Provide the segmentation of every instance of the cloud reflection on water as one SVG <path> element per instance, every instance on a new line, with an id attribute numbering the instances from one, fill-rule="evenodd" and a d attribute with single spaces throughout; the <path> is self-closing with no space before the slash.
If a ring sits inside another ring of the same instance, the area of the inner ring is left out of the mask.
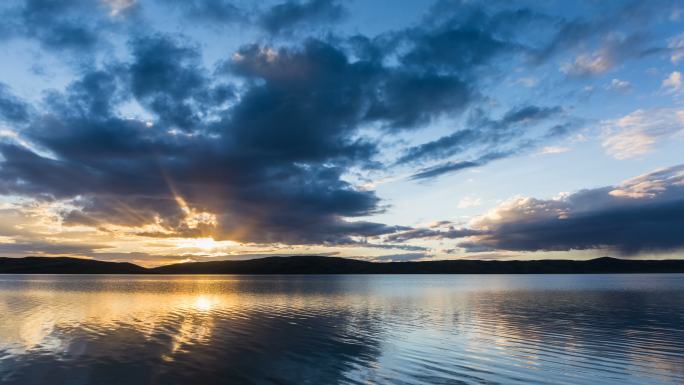
<path id="1" fill-rule="evenodd" d="M 238 383 L 470 383 L 569 383 L 584 384 L 677 383 L 684 380 L 684 318 L 684 284 L 671 276 L 591 276 L 567 278 L 548 276 L 438 276 L 420 277 L 364 276 L 272 277 L 198 276 L 188 277 L 0 276 L 0 382 L 7 383 L 161 383 L 214 383 L 228 380 Z"/>

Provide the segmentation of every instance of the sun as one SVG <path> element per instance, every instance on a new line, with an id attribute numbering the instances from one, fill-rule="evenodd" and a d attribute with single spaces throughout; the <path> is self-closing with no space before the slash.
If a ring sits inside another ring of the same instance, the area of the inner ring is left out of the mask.
<path id="1" fill-rule="evenodd" d="M 207 237 L 205 238 L 198 238 L 184 239 L 179 241 L 176 245 L 179 248 L 189 248 L 200 249 L 205 251 L 209 251 L 215 249 L 219 246 L 219 242 L 215 241 L 212 237 Z"/>
<path id="2" fill-rule="evenodd" d="M 229 253 L 237 248 L 241 246 L 241 244 L 237 242 L 229 240 L 216 240 L 212 237 L 202 237 L 200 238 L 179 238 L 170 240 L 170 245 L 177 253 L 186 254 L 200 253 L 206 255 L 216 255 Z"/>

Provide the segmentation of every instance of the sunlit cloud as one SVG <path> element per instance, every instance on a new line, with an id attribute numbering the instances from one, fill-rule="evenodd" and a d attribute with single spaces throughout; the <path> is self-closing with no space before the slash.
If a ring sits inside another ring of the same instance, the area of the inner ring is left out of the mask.
<path id="1" fill-rule="evenodd" d="M 677 94 L 681 92 L 683 84 L 682 83 L 682 74 L 678 71 L 673 71 L 662 83 L 662 89 L 669 93 Z"/>
<path id="2" fill-rule="evenodd" d="M 617 159 L 626 159 L 646 154 L 652 151 L 660 141 L 681 135 L 684 131 L 684 110 L 672 109 L 637 110 L 621 118 L 603 122 L 604 132 L 604 138 L 602 144 L 608 154 Z"/>
<path id="3" fill-rule="evenodd" d="M 585 54 L 581 54 L 573 61 L 564 63 L 561 67 L 561 72 L 570 75 L 578 76 L 595 75 L 603 73 L 610 69 L 614 65 L 612 59 L 609 57 L 607 52 L 595 52 L 597 53 Z"/>

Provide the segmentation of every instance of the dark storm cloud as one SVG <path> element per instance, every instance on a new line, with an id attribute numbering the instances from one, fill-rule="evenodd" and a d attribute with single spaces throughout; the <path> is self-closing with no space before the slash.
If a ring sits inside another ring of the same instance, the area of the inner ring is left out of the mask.
<path id="1" fill-rule="evenodd" d="M 79 6 L 85 6 L 85 3 L 71 2 L 63 2 L 44 0 L 28 0 L 21 11 L 22 25 L 25 29 L 26 34 L 39 40 L 44 46 L 55 49 L 65 48 L 70 49 L 90 49 L 97 43 L 98 37 L 94 29 L 79 22 L 76 15 Z"/>
<path id="2" fill-rule="evenodd" d="M 480 26 L 449 22 L 435 29 L 406 30 L 404 40 L 412 47 L 399 58 L 403 65 L 433 68 L 437 70 L 462 71 L 470 71 L 481 65 L 487 64 L 494 56 L 507 51 L 513 51 L 517 46 L 512 43 L 494 37 L 490 31 L 482 29 Z"/>
<path id="3" fill-rule="evenodd" d="M 56 51 L 74 51 L 80 54 L 89 53 L 101 43 L 106 32 L 116 29 L 119 23 L 125 22 L 126 18 L 118 18 L 110 17 L 113 10 L 107 2 L 101 1 L 79 0 L 65 1 L 43 0 L 27 0 L 16 3 L 10 2 L 0 12 L 3 22 L 7 23 L 3 29 L 0 37 L 9 38 L 16 37 L 32 39 L 36 41 L 45 49 Z"/>
<path id="4" fill-rule="evenodd" d="M 346 9 L 336 0 L 308 0 L 304 1 L 292 0 L 275 5 L 264 11 L 258 18 L 259 24 L 267 31 L 272 34 L 287 33 L 302 27 L 339 21 L 346 15 Z"/>
<path id="5" fill-rule="evenodd" d="M 610 249 L 625 255 L 632 255 L 644 252 L 664 252 L 684 248 L 684 165 L 660 170 L 629 180 L 618 186 L 584 190 L 556 200 L 542 200 L 529 198 L 519 199 L 496 208 L 496 216 L 483 218 L 473 226 L 484 230 L 484 235 L 476 241 L 467 243 L 467 247 L 519 251 L 559 251 L 593 249 Z"/>
<path id="6" fill-rule="evenodd" d="M 0 120 L 4 120 L 11 123 L 24 123 L 28 121 L 29 117 L 29 106 L 24 102 L 13 94 L 7 85 L 0 82 Z"/>
<path id="7" fill-rule="evenodd" d="M 352 143 L 345 139 L 363 123 L 379 122 L 389 130 L 414 129 L 442 113 L 457 113 L 469 103 L 469 87 L 457 78 L 433 74 L 418 73 L 387 67 L 375 61 L 350 61 L 344 51 L 330 43 L 317 40 L 308 40 L 301 49 L 284 49 L 274 50 L 264 46 L 252 45 L 244 47 L 237 53 L 235 59 L 224 65 L 223 69 L 255 81 L 262 80 L 265 84 L 256 84 L 247 91 L 234 111 L 231 122 L 239 139 L 266 147 L 275 152 L 290 151 L 289 155 L 304 160 L 308 157 L 334 157 L 342 149 L 349 155 L 369 157 L 374 147 L 358 141 Z M 297 142 L 290 146 L 281 146 L 289 142 Z M 271 135 L 262 135 L 266 129 Z"/>
<path id="8" fill-rule="evenodd" d="M 198 127 L 203 119 L 216 108 L 233 97 L 233 88 L 227 84 L 211 86 L 208 76 L 200 66 L 200 54 L 197 47 L 180 43 L 169 37 L 161 36 L 135 38 L 131 43 L 134 60 L 129 69 L 131 89 L 134 96 L 159 117 L 160 124 L 187 130 Z"/>
<path id="9" fill-rule="evenodd" d="M 394 130 L 414 127 L 428 123 L 433 119 L 444 114 L 450 114 L 454 115 L 464 110 L 474 98 L 473 93 L 469 85 L 454 75 L 441 75 L 433 72 L 421 73 L 398 71 L 390 74 L 380 83 L 374 100 L 366 115 L 366 119 L 384 121 L 387 129 Z"/>
<path id="10" fill-rule="evenodd" d="M 215 24 L 229 25 L 233 23 L 240 23 L 247 22 L 249 17 L 248 13 L 229 0 L 161 0 L 160 3 L 164 5 L 170 5 L 177 8 L 188 18 L 203 22 L 209 22 Z"/>
<path id="11" fill-rule="evenodd" d="M 343 19 L 348 14 L 346 9 L 338 0 L 290 0 L 266 7 L 247 7 L 237 2 L 229 0 L 175 0 L 165 1 L 161 0 L 160 4 L 174 8 L 179 11 L 182 17 L 214 26 L 255 25 L 270 35 L 292 36 L 295 32 L 317 26 L 337 22 Z"/>
<path id="12" fill-rule="evenodd" d="M 538 37 L 547 35 L 534 35 L 531 40 L 529 31 L 537 31 L 544 28 L 554 30 L 555 18 L 535 11 L 522 5 L 502 2 L 448 1 L 436 1 L 419 25 L 396 32 L 395 36 L 400 42 L 401 51 L 399 57 L 403 65 L 425 67 L 443 71 L 472 72 L 489 67 L 490 76 L 497 71 L 490 65 L 497 60 L 516 55 L 527 57 L 535 52 Z"/>
<path id="13" fill-rule="evenodd" d="M 241 151 L 278 157 L 292 161 L 321 161 L 329 159 L 367 160 L 375 151 L 375 145 L 360 140 L 352 139 L 352 135 L 363 121 L 368 101 L 369 89 L 382 73 L 382 68 L 370 63 L 350 63 L 344 52 L 329 44 L 318 40 L 308 40 L 302 49 L 284 49 L 274 50 L 268 47 L 253 45 L 243 47 L 224 68 L 255 83 L 242 95 L 240 104 L 236 106 L 230 118 L 222 122 L 224 129 L 230 129 L 234 140 L 241 144 Z"/>

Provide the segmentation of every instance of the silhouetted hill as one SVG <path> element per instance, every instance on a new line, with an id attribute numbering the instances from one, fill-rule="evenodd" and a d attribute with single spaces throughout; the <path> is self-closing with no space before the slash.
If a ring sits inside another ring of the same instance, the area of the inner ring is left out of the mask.
<path id="1" fill-rule="evenodd" d="M 217 261 L 176 264 L 158 267 L 150 270 L 158 273 L 169 274 L 187 273 L 198 274 L 327 274 L 382 273 L 377 270 L 377 263 L 356 260 L 336 257 L 310 256 L 289 256 L 287 257 L 269 257 L 257 259 L 234 261 Z"/>
<path id="2" fill-rule="evenodd" d="M 334 257 L 310 256 L 293 256 L 289 257 L 275 257 L 238 261 L 223 261 L 188 263 L 169 265 L 151 269 L 153 272 L 167 274 L 460 274 L 521 274 L 560 273 L 668 273 L 677 272 L 684 273 L 684 260 L 628 260 L 604 257 L 586 261 L 555 260 L 509 261 L 455 260 L 415 262 L 392 262 L 384 263 L 370 262 Z"/>
<path id="3" fill-rule="evenodd" d="M 0 258 L 0 273 L 9 274 L 137 274 L 149 272 L 147 269 L 131 263 L 122 263 L 108 262 L 76 258 L 60 257 L 27 257 L 23 258 Z"/>
<path id="4" fill-rule="evenodd" d="M 545 274 L 598 273 L 684 273 L 684 260 L 628 260 L 604 257 L 586 261 L 556 260 L 510 261 L 455 260 L 443 261 L 376 263 L 336 257 L 310 256 L 289 256 L 287 257 L 274 257 L 237 261 L 220 261 L 174 264 L 149 269 L 129 263 L 118 263 L 72 258 L 27 257 L 23 258 L 0 258 L 0 273 L 17 274 L 152 274 Z"/>

